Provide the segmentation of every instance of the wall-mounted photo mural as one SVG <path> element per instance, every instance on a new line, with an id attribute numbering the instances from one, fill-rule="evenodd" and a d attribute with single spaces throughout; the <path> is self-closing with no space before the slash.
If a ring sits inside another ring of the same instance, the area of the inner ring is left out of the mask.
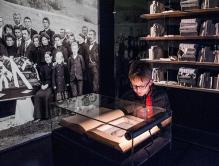
<path id="1" fill-rule="evenodd" d="M 5 138 L 10 133 L 14 133 L 21 130 L 29 130 L 29 133 L 34 134 L 33 130 L 39 130 L 39 128 L 35 128 L 36 124 L 40 124 L 42 129 L 50 118 L 52 113 L 50 107 L 51 102 L 61 102 L 68 98 L 92 92 L 99 92 L 99 72 L 98 31 L 98 0 L 0 0 L 0 131 L 1 139 Z M 30 125 L 32 129 L 29 129 Z"/>

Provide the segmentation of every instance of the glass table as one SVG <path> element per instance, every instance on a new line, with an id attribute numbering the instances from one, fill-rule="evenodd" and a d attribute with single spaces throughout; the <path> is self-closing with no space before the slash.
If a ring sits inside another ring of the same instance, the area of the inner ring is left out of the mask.
<path id="1" fill-rule="evenodd" d="M 144 163 L 152 156 L 161 150 L 162 148 L 171 143 L 171 112 L 164 109 L 155 107 L 147 108 L 142 104 L 117 98 L 114 98 L 92 93 L 93 94 L 89 94 L 68 99 L 58 103 L 52 103 L 52 112 L 56 112 L 59 116 L 55 118 L 52 118 L 52 128 L 54 137 L 64 140 L 64 142 L 71 142 L 70 144 L 77 146 L 79 149 L 83 149 L 104 159 L 104 165 L 110 164 L 108 165 L 140 165 Z M 136 109 L 140 111 L 136 114 Z"/>

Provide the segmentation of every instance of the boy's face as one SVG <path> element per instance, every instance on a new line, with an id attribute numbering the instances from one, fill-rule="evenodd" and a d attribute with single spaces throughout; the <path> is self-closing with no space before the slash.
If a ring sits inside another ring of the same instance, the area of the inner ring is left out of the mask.
<path id="1" fill-rule="evenodd" d="M 88 33 L 88 28 L 87 27 L 83 27 L 82 30 L 82 32 L 86 37 Z"/>
<path id="2" fill-rule="evenodd" d="M 18 40 L 19 39 L 22 37 L 22 33 L 20 29 L 15 29 L 15 36 Z"/>
<path id="3" fill-rule="evenodd" d="M 82 38 L 79 34 L 77 37 L 77 42 L 78 40 L 79 44 L 82 44 L 84 42 L 84 38 Z"/>
<path id="4" fill-rule="evenodd" d="M 38 38 L 34 38 L 33 40 L 35 47 L 39 47 L 39 39 Z"/>
<path id="5" fill-rule="evenodd" d="M 147 78 L 143 79 L 139 77 L 134 77 L 136 78 L 130 79 L 131 85 L 134 91 L 138 96 L 142 96 L 147 95 L 150 91 L 151 85 L 153 84 L 152 80 L 148 79 Z"/>
<path id="6" fill-rule="evenodd" d="M 9 34 L 7 33 L 12 34 L 13 34 L 13 30 L 11 28 L 7 27 L 6 30 L 6 34 Z"/>
<path id="7" fill-rule="evenodd" d="M 78 44 L 74 45 L 71 47 L 73 55 L 77 55 L 78 51 L 78 45 L 76 45 Z"/>
<path id="8" fill-rule="evenodd" d="M 48 45 L 49 41 L 46 37 L 42 37 L 41 41 L 42 39 L 42 43 L 44 46 Z"/>
<path id="9" fill-rule="evenodd" d="M 15 15 L 13 18 L 16 25 L 19 25 L 21 21 L 21 16 L 19 15 Z"/>
<path id="10" fill-rule="evenodd" d="M 56 36 L 55 41 L 56 46 L 61 46 L 62 44 L 62 42 L 60 38 L 58 36 L 57 38 Z"/>
<path id="11" fill-rule="evenodd" d="M 59 51 L 56 55 L 56 61 L 59 65 L 60 64 L 64 61 L 63 56 L 64 55 L 60 52 Z"/>
<path id="12" fill-rule="evenodd" d="M 48 29 L 49 27 L 49 22 L 47 20 L 43 20 L 43 25 L 44 29 Z"/>
<path id="13" fill-rule="evenodd" d="M 96 38 L 96 37 L 93 31 L 89 31 L 88 36 L 90 42 L 93 42 Z"/>
<path id="14" fill-rule="evenodd" d="M 13 46 L 14 42 L 12 38 L 11 37 L 7 37 L 6 40 L 6 45 L 9 46 Z"/>
<path id="15" fill-rule="evenodd" d="M 31 20 L 29 19 L 24 19 L 24 24 L 26 28 L 31 28 Z"/>
<path id="16" fill-rule="evenodd" d="M 48 54 L 46 52 L 45 57 L 45 62 L 48 64 L 52 62 L 52 57 Z"/>
<path id="17" fill-rule="evenodd" d="M 29 40 L 30 39 L 30 35 L 27 30 L 22 30 L 22 34 L 25 41 Z"/>
<path id="18" fill-rule="evenodd" d="M 62 39 L 65 37 L 66 33 L 64 29 L 60 29 L 60 32 L 59 33 Z"/>

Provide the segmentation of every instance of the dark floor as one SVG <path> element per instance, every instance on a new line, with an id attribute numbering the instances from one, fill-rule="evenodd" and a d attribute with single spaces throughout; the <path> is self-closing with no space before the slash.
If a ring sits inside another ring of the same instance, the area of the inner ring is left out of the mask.
<path id="1" fill-rule="evenodd" d="M 8 151 L 0 152 L 0 160 L 1 166 L 14 166 L 12 165 L 21 166 L 83 166 L 91 166 L 93 165 L 98 166 L 100 162 L 96 162 L 101 160 L 100 158 L 96 158 L 89 155 L 82 150 L 76 148 L 72 148 L 63 144 L 52 141 L 51 134 L 23 145 L 12 148 Z M 197 146 L 186 143 L 180 141 L 174 140 L 172 146 L 171 152 L 168 145 L 166 148 L 156 155 L 145 164 L 143 165 L 152 166 L 219 166 L 219 152 L 213 151 L 207 149 L 201 148 Z M 88 158 L 88 160 L 85 160 L 85 157 Z"/>

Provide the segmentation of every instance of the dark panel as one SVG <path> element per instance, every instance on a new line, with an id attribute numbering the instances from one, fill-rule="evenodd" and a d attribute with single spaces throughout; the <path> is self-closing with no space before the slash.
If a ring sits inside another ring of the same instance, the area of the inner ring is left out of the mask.
<path id="1" fill-rule="evenodd" d="M 113 13 L 114 5 L 114 1 L 112 0 L 99 0 L 99 19 L 100 27 L 99 25 L 100 39 L 100 82 L 101 94 L 107 95 L 114 96 L 115 92 L 114 92 L 115 87 L 114 72 L 114 17 Z"/>
<path id="2" fill-rule="evenodd" d="M 7 150 L 8 151 L 0 152 L 0 165 L 3 166 L 14 166 L 12 165 L 21 166 L 53 166 L 52 149 L 51 143 L 51 139 L 50 135 L 45 137 L 44 137 L 37 139 L 39 140 L 34 140 L 30 142 Z"/>

